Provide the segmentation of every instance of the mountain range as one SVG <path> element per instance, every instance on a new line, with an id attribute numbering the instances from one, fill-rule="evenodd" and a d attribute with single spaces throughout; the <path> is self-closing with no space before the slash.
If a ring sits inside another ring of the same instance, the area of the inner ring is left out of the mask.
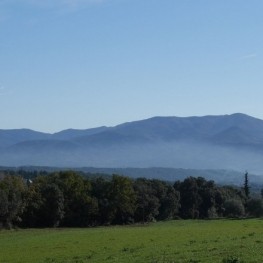
<path id="1" fill-rule="evenodd" d="M 230 115 L 191 117 L 154 117 L 149 119 L 125 123 L 114 127 L 101 127 L 83 130 L 69 129 L 54 134 L 37 132 L 30 129 L 0 130 L 0 166 L 19 166 L 26 165 L 72 167 L 134 167 L 138 168 L 149 167 L 163 167 L 197 169 L 229 169 L 241 171 L 248 170 L 258 174 L 263 174 L 263 120 L 240 113 Z"/>

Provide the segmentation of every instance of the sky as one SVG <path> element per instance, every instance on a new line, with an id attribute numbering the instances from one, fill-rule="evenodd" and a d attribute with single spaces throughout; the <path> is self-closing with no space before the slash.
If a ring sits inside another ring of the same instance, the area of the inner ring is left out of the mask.
<path id="1" fill-rule="evenodd" d="M 114 126 L 121 123 L 149 118 L 155 116 L 196 116 L 229 114 L 239 112 L 263 119 L 263 71 L 263 16 L 263 0 L 85 0 L 0 0 L 0 129 L 26 128 L 51 133 L 69 128 L 84 129 L 101 126 Z"/>

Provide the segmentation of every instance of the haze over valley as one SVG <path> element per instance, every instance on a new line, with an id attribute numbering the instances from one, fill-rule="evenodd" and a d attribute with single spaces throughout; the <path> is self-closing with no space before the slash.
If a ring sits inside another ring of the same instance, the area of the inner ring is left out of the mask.
<path id="1" fill-rule="evenodd" d="M 263 121 L 244 114 L 237 113 L 230 115 L 195 117 L 158 117 L 121 124 L 114 127 L 100 127 L 92 129 L 82 130 L 68 129 L 53 134 L 24 129 L 10 130 L 0 130 L 0 147 L 1 151 L 0 162 L 1 166 L 21 166 L 28 165 L 41 166 L 74 167 L 142 168 L 155 167 L 198 169 L 223 169 L 241 171 L 247 170 L 256 174 L 263 174 Z"/>

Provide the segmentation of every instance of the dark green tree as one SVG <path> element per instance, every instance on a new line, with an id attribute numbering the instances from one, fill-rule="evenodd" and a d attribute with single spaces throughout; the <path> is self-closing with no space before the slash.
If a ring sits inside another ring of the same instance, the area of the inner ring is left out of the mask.
<path id="1" fill-rule="evenodd" d="M 1 180 L 0 181 L 0 227 L 9 228 L 21 221 L 21 216 L 24 206 L 23 198 L 24 198 L 25 189 L 25 185 L 22 178 L 17 176 L 6 176 Z"/>
<path id="2" fill-rule="evenodd" d="M 224 206 L 225 210 L 225 214 L 223 214 L 227 217 L 232 217 L 236 218 L 243 217 L 245 214 L 245 209 L 243 204 L 240 199 L 230 199 L 226 201 L 225 200 Z"/>
<path id="3" fill-rule="evenodd" d="M 156 219 L 158 220 L 170 219 L 174 218 L 178 211 L 179 207 L 180 193 L 173 188 L 173 186 L 166 182 L 160 180 L 154 179 L 149 181 L 151 182 L 150 183 L 154 194 L 159 201 L 160 204 L 158 216 L 157 214 Z"/>
<path id="4" fill-rule="evenodd" d="M 127 177 L 115 175 L 114 174 L 110 183 L 109 192 L 109 196 L 110 206 L 113 212 L 114 217 L 112 221 L 113 224 L 120 224 L 131 223 L 133 222 L 134 214 L 136 206 L 136 196 L 133 188 L 133 184 L 131 179 Z"/>
<path id="5" fill-rule="evenodd" d="M 219 217 L 223 217 L 226 215 L 225 210 L 225 202 L 227 202 L 229 200 L 238 200 L 238 202 L 241 202 L 244 207 L 245 204 L 247 199 L 246 198 L 244 191 L 234 187 L 230 186 L 222 186 L 216 188 L 215 201 L 215 206 Z"/>
<path id="6" fill-rule="evenodd" d="M 252 198 L 248 200 L 246 205 L 246 209 L 249 215 L 255 217 L 259 217 L 263 216 L 263 200 L 259 198 Z"/>
<path id="7" fill-rule="evenodd" d="M 49 175 L 44 177 L 38 176 L 33 182 L 29 184 L 28 189 L 25 196 L 25 208 L 22 216 L 23 220 L 22 222 L 22 226 L 35 227 L 56 227 L 60 225 L 61 221 L 64 216 L 64 197 L 62 192 L 59 188 L 57 184 L 51 182 Z"/>
<path id="8" fill-rule="evenodd" d="M 250 191 L 248 176 L 248 172 L 245 172 L 244 179 L 244 190 L 246 198 L 249 199 Z"/>
<path id="9" fill-rule="evenodd" d="M 92 189 L 91 182 L 79 175 L 75 172 L 71 171 L 66 171 L 53 174 L 50 176 L 52 182 L 58 185 L 59 189 L 62 191 L 64 198 L 64 217 L 62 221 L 62 226 L 76 226 L 81 227 L 85 226 L 94 225 L 97 212 L 98 206 L 97 200 L 91 196 Z"/>
<path id="10" fill-rule="evenodd" d="M 101 177 L 99 177 L 91 181 L 92 189 L 92 196 L 96 198 L 98 203 L 98 208 L 96 220 L 98 224 L 103 225 L 107 225 L 111 224 L 112 220 L 113 220 L 115 215 L 115 211 L 112 208 L 112 206 L 110 198 L 111 198 L 110 194 L 111 184 L 110 180 L 107 180 Z"/>
<path id="11" fill-rule="evenodd" d="M 160 201 L 152 184 L 152 181 L 148 180 L 144 178 L 140 178 L 134 181 L 134 188 L 136 195 L 136 200 L 135 221 L 138 222 L 144 222 L 142 223 L 153 221 L 156 219 L 159 213 Z"/>
<path id="12" fill-rule="evenodd" d="M 38 212 L 39 216 L 39 222 L 41 226 L 55 227 L 59 226 L 64 216 L 64 197 L 62 192 L 56 184 L 45 184 L 47 185 L 42 185 L 40 189 L 41 199 L 41 205 Z"/>
<path id="13" fill-rule="evenodd" d="M 199 177 L 195 180 L 197 180 L 198 189 L 198 193 L 200 197 L 201 201 L 199 205 L 199 217 L 202 218 L 212 218 L 217 217 L 217 212 L 215 199 L 217 190 L 214 181 L 206 181 L 203 177 Z"/>
<path id="14" fill-rule="evenodd" d="M 188 177 L 182 182 L 181 183 L 177 182 L 174 184 L 175 191 L 176 190 L 180 192 L 180 205 L 181 203 L 180 210 L 180 216 L 185 219 L 190 218 L 194 219 L 199 218 L 200 214 L 200 209 L 199 209 L 202 202 L 202 198 L 199 192 L 200 190 L 200 178 L 198 182 L 197 178 L 192 177 Z"/>

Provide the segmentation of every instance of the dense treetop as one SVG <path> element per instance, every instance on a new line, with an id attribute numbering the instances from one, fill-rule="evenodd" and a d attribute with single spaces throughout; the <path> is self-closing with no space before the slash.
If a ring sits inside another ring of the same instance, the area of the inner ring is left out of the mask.
<path id="1" fill-rule="evenodd" d="M 249 198 L 246 194 L 244 187 L 240 189 L 229 186 L 218 186 L 212 181 L 208 181 L 201 177 L 189 177 L 182 181 L 177 181 L 173 184 L 161 180 L 140 178 L 134 179 L 114 174 L 110 177 L 97 176 L 87 177 L 73 171 L 63 171 L 50 173 L 44 172 L 2 172 L 0 182 L 0 226 L 9 228 L 13 226 L 26 227 L 84 227 L 102 225 L 120 224 L 143 223 L 159 220 L 176 219 L 180 218 L 187 219 L 199 219 L 230 217 L 263 216 L 263 203 L 261 198 Z"/>

